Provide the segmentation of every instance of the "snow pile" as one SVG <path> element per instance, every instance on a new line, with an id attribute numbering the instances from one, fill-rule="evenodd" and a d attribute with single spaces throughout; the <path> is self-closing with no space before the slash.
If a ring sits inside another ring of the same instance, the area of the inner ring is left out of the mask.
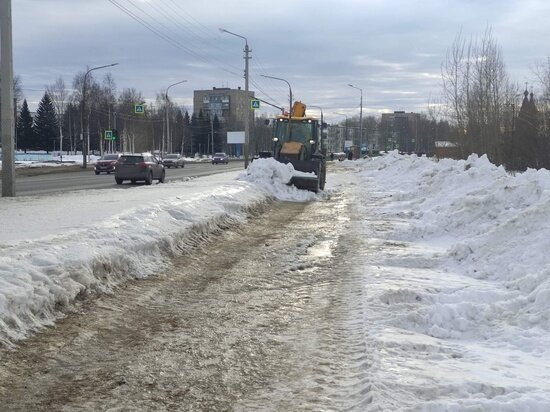
<path id="1" fill-rule="evenodd" d="M 245 222 L 248 210 L 260 206 L 266 197 L 262 190 L 244 182 L 235 182 L 228 184 L 206 185 L 201 189 L 198 183 L 178 183 L 116 191 L 108 190 L 89 191 L 49 197 L 3 199 L 1 217 L 7 230 L 2 232 L 0 264 L 0 344 L 8 345 L 27 336 L 30 331 L 40 326 L 53 323 L 61 310 L 68 307 L 80 295 L 107 291 L 129 278 L 139 278 L 162 272 L 172 254 L 191 248 L 210 234 L 228 225 Z M 9 216 L 17 216 L 17 223 L 10 223 Z M 18 233 L 26 233 L 24 241 Z M 63 218 L 58 221 L 59 213 L 63 213 Z"/>
<path id="2" fill-rule="evenodd" d="M 293 173 L 288 167 L 278 162 L 255 161 L 244 176 L 237 180 L 237 172 L 230 172 L 184 182 L 126 188 L 81 191 L 45 196 L 0 199 L 0 327 L 0 345 L 10 346 L 40 326 L 51 324 L 82 295 L 109 291 L 129 278 L 140 278 L 161 272 L 169 262 L 171 255 L 193 247 L 206 239 L 208 235 L 230 225 L 243 223 L 251 210 L 260 207 L 274 197 L 290 201 L 304 201 L 314 199 L 314 194 L 285 185 Z"/>
<path id="3" fill-rule="evenodd" d="M 514 176 L 494 165 L 484 156 L 471 155 L 467 160 L 433 160 L 425 157 L 405 156 L 393 152 L 385 156 L 357 162 L 341 163 L 338 168 L 361 175 L 360 185 L 370 190 L 357 192 L 360 199 L 359 213 L 367 217 L 363 228 L 371 243 L 380 243 L 380 255 L 368 257 L 364 265 L 375 274 L 366 286 L 369 291 L 368 312 L 383 314 L 370 319 L 371 345 L 379 348 L 375 384 L 380 404 L 387 408 L 424 405 L 422 410 L 535 410 L 550 410 L 550 255 L 546 252 L 550 232 L 550 172 L 530 170 Z M 409 397 L 412 390 L 419 398 L 415 400 Z M 380 399 L 393 397 L 395 404 Z M 373 198 L 379 199 L 378 205 L 373 209 Z"/>
<path id="4" fill-rule="evenodd" d="M 521 305 L 530 321 L 523 319 L 520 323 L 527 325 L 533 322 L 550 331 L 550 263 L 550 255 L 546 253 L 546 245 L 550 235 L 550 172 L 546 170 L 530 170 L 512 177 L 505 170 L 490 163 L 486 156 L 478 157 L 474 154 L 464 161 L 442 160 L 438 162 L 414 156 L 395 159 L 394 154 L 388 158 L 378 158 L 377 180 L 382 178 L 385 187 L 391 186 L 398 191 L 393 197 L 400 201 L 385 210 L 398 216 L 407 215 L 412 219 L 409 229 L 399 234 L 400 239 L 423 238 L 435 244 L 448 246 L 447 253 L 453 259 L 447 264 L 450 270 L 457 268 L 463 273 L 476 278 L 504 282 L 508 290 L 517 290 L 526 300 Z M 515 320 L 520 322 L 521 309 Z M 513 307 L 513 312 L 519 311 L 519 307 Z"/>
<path id="5" fill-rule="evenodd" d="M 239 176 L 239 180 L 251 182 L 258 184 L 265 189 L 278 200 L 287 201 L 297 201 L 302 202 L 314 200 L 317 196 L 312 192 L 298 189 L 294 186 L 288 184 L 294 175 L 305 175 L 309 176 L 312 174 L 305 174 L 301 172 L 297 172 L 291 164 L 284 164 L 279 162 L 272 158 L 267 158 L 263 159 L 257 159 L 252 162 L 244 173 Z"/>

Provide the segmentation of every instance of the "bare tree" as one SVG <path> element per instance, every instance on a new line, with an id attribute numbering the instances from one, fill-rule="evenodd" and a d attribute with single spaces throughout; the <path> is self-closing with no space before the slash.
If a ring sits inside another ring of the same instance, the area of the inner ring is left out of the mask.
<path id="1" fill-rule="evenodd" d="M 503 143 L 503 109 L 506 96 L 511 90 L 510 82 L 506 73 L 501 51 L 492 35 L 491 29 L 488 27 L 481 38 L 474 38 L 466 42 L 460 32 L 446 54 L 446 59 L 442 65 L 443 97 L 447 104 L 449 117 L 455 127 L 456 133 L 456 141 L 462 150 L 463 157 L 467 156 L 471 153 L 486 154 L 496 163 L 502 163 L 504 158 Z"/>
<path id="2" fill-rule="evenodd" d="M 65 109 L 67 102 L 68 95 L 63 78 L 60 75 L 52 85 L 46 86 L 46 91 L 49 95 L 51 99 L 55 109 L 58 121 L 59 129 L 59 150 L 61 154 L 63 150 L 63 125 Z"/>
<path id="3" fill-rule="evenodd" d="M 462 33 L 459 32 L 450 48 L 447 51 L 446 58 L 442 66 L 443 96 L 447 104 L 448 115 L 455 125 L 459 135 L 466 129 L 465 110 L 465 83 L 466 79 L 465 70 L 467 63 L 465 48 L 466 48 L 465 41 L 462 37 Z M 460 136 L 457 136 L 457 140 L 460 140 Z"/>
<path id="4" fill-rule="evenodd" d="M 22 89 L 22 81 L 20 75 L 15 75 L 14 78 L 13 86 L 14 92 L 14 99 L 15 107 L 18 109 L 20 105 L 24 98 L 24 95 Z"/>
<path id="5" fill-rule="evenodd" d="M 550 168 L 550 154 L 547 154 L 550 149 L 550 56 L 544 61 L 537 61 L 533 70 L 537 80 L 536 84 L 540 90 L 537 105 L 539 109 L 540 122 L 538 134 L 540 145 L 545 148 L 543 152 L 545 156 L 542 162 L 544 168 Z"/>
<path id="6" fill-rule="evenodd" d="M 148 134 L 144 126 L 148 120 L 144 115 L 134 115 L 134 105 L 144 102 L 142 94 L 133 88 L 127 88 L 123 90 L 118 99 L 117 110 L 119 121 L 118 127 L 121 140 L 121 150 L 126 151 L 147 150 L 146 135 Z"/>

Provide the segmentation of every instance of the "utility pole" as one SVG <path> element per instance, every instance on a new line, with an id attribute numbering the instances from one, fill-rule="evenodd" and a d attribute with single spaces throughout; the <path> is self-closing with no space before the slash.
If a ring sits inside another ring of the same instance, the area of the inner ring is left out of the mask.
<path id="1" fill-rule="evenodd" d="M 249 61 L 251 58 L 249 55 L 252 50 L 249 48 L 247 38 L 241 35 L 234 33 L 220 27 L 220 32 L 227 33 L 245 40 L 244 58 L 245 60 L 245 70 L 244 74 L 245 82 L 246 102 L 245 113 L 245 135 L 244 154 L 245 162 L 244 164 L 245 170 L 248 166 L 249 157 L 250 127 L 250 120 L 251 110 L 250 106 L 249 85 Z"/>
<path id="2" fill-rule="evenodd" d="M 210 117 L 211 135 L 211 143 L 212 145 L 211 147 L 212 159 L 214 155 L 214 135 L 213 120 L 212 113 L 210 113 Z"/>
<path id="3" fill-rule="evenodd" d="M 0 49 L 1 47 L 0 58 L 1 94 L 1 124 L 2 160 L 2 197 L 13 197 L 16 195 L 15 190 L 15 170 L 14 119 L 13 88 L 13 65 L 12 42 L 12 29 L 11 0 L 1 0 L 0 3 Z"/>
<path id="4" fill-rule="evenodd" d="M 249 59 L 251 58 L 249 55 L 250 51 L 247 41 L 246 41 L 244 50 L 245 54 L 245 90 L 247 102 L 245 111 L 246 115 L 245 126 L 245 146 L 244 150 L 245 160 L 245 170 L 248 166 L 249 157 L 250 135 L 250 114 L 251 109 L 250 107 L 249 84 Z"/>
<path id="5" fill-rule="evenodd" d="M 119 141 L 118 145 L 120 146 L 120 136 L 119 138 L 116 122 L 116 113 L 117 112 L 113 111 L 113 127 L 117 132 L 116 140 L 117 138 Z M 111 140 L 113 152 L 116 147 L 117 146 L 116 141 Z"/>

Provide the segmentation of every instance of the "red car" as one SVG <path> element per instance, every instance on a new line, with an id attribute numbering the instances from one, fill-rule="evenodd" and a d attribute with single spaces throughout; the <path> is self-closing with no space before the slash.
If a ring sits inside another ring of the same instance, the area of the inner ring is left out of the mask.
<path id="1" fill-rule="evenodd" d="M 99 159 L 98 159 L 95 165 L 94 170 L 95 174 L 98 175 L 102 172 L 109 174 L 115 171 L 115 167 L 117 162 L 121 155 L 119 154 L 106 154 Z"/>

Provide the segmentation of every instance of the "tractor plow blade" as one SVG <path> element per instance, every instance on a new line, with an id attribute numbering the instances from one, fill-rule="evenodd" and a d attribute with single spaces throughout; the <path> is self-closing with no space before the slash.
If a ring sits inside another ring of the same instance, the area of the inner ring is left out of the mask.
<path id="1" fill-rule="evenodd" d="M 297 188 L 301 190 L 307 190 L 312 191 L 316 193 L 319 191 L 319 178 L 316 176 L 309 177 L 305 176 L 293 176 L 288 184 L 293 185 Z"/>

